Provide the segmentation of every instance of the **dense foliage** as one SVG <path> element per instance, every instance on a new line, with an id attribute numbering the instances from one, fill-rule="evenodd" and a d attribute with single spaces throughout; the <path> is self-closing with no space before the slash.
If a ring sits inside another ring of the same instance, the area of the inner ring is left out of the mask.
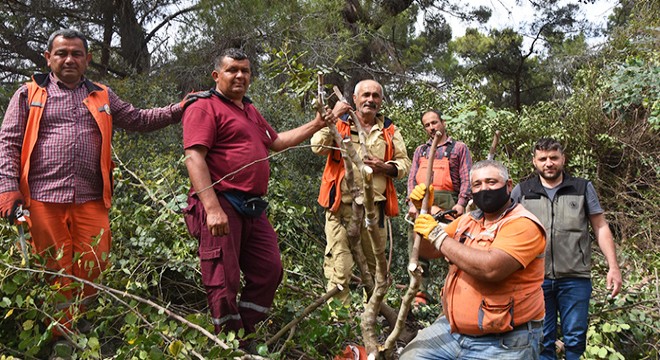
<path id="1" fill-rule="evenodd" d="M 424 138 L 419 115 L 428 108 L 441 109 L 453 137 L 467 143 L 475 160 L 485 158 L 495 129 L 503 133 L 497 157 L 509 167 L 515 182 L 531 173 L 531 145 L 541 136 L 554 136 L 566 145 L 571 173 L 593 180 L 616 239 L 625 288 L 619 297 L 609 300 L 605 287 L 606 263 L 596 249 L 593 273 L 594 288 L 586 359 L 657 359 L 660 355 L 659 247 L 660 179 L 660 52 L 658 48 L 660 7 L 657 1 L 622 1 L 611 18 L 607 42 L 595 50 L 585 45 L 584 32 L 574 37 L 564 32 L 572 14 L 552 0 L 533 31 L 546 50 L 533 55 L 513 29 L 479 33 L 476 29 L 453 41 L 442 13 L 461 10 L 447 1 L 288 1 L 254 2 L 236 1 L 201 1 L 194 10 L 184 12 L 188 30 L 173 47 L 169 60 L 150 72 L 147 65 L 132 69 L 124 58 L 111 57 L 105 62 L 133 70 L 133 77 L 94 72 L 125 99 L 144 109 L 177 101 L 181 89 L 210 87 L 210 60 L 224 46 L 243 46 L 253 57 L 255 77 L 249 95 L 274 128 L 285 131 L 314 117 L 310 104 L 315 88 L 317 70 L 326 73 L 326 81 L 348 91 L 359 78 L 373 77 L 385 84 L 388 101 L 384 110 L 402 130 L 410 154 Z M 115 194 L 111 215 L 113 242 L 111 265 L 100 280 L 98 302 L 83 316 L 93 324 L 93 332 L 72 337 L 79 347 L 76 358 L 108 357 L 148 359 L 229 357 L 243 334 L 223 334 L 214 339 L 200 279 L 195 240 L 188 235 L 181 214 L 189 187 L 178 125 L 149 134 L 115 132 Z M 352 307 L 322 306 L 279 339 L 268 341 L 325 291 L 322 265 L 324 248 L 323 213 L 315 201 L 324 161 L 303 144 L 272 157 L 268 216 L 278 232 L 285 274 L 270 315 L 255 335 L 261 355 L 271 358 L 329 358 L 350 343 L 360 343 L 361 287 L 356 282 Z M 22 358 L 44 358 L 49 350 L 48 320 L 58 316 L 50 301 L 57 291 L 48 285 L 38 259 L 33 256 L 30 269 L 22 267 L 15 228 L 3 223 L 0 232 L 0 354 Z M 407 284 L 407 226 L 401 217 L 392 219 L 391 270 L 394 284 Z M 420 327 L 429 324 L 441 310 L 436 303 L 413 312 Z M 21 16 L 14 7 L 0 35 L 7 42 L 11 30 L 33 18 Z M 4 109 L 21 76 L 14 73 L 0 89 L 0 103 Z M 397 309 L 403 291 L 392 285 L 385 300 Z M 139 13 L 171 2 L 133 1 Z M 26 58 L 11 65 L 30 71 L 43 66 Z M 56 21 L 48 20 L 29 44 L 41 41 Z M 421 33 L 414 31 L 418 11 L 427 25 Z M 437 298 L 442 281 L 437 270 L 432 291 Z M 489 13 L 475 10 L 464 16 L 488 17 Z M 24 1 L 8 1 L 3 7 L 17 6 Z M 400 193 L 405 192 L 404 182 L 396 183 Z M 505 71 L 517 61 L 517 72 Z M 74 16 L 67 24 L 75 24 L 81 21 Z M 101 31 L 92 25 L 86 30 Z"/>

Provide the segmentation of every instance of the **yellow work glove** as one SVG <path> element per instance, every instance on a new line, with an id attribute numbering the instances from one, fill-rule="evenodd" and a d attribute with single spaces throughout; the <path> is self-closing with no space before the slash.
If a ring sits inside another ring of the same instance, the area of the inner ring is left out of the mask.
<path id="1" fill-rule="evenodd" d="M 445 224 L 440 224 L 434 219 L 432 215 L 428 214 L 422 214 L 417 217 L 414 227 L 414 231 L 418 233 L 423 236 L 423 238 L 429 241 L 435 249 L 440 250 L 442 245 L 444 241 L 449 235 L 444 231 Z"/>
<path id="2" fill-rule="evenodd" d="M 410 199 L 415 207 L 420 211 L 422 203 L 426 190 L 426 185 L 423 183 L 419 183 L 421 184 L 416 185 L 410 195 Z M 429 205 L 432 205 L 434 200 L 434 192 L 433 185 L 429 185 Z"/>
<path id="3" fill-rule="evenodd" d="M 422 235 L 425 239 L 429 239 L 429 233 L 438 226 L 438 222 L 434 219 L 432 215 L 428 214 L 421 214 L 416 218 L 414 226 L 414 231 Z"/>

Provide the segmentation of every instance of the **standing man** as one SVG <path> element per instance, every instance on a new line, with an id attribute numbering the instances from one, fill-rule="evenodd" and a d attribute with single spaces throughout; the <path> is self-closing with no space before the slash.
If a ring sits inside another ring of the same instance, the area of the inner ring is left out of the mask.
<path id="1" fill-rule="evenodd" d="M 212 75 L 216 85 L 210 98 L 201 99 L 187 109 L 183 119 L 183 138 L 187 167 L 192 186 L 188 202 L 189 206 L 184 210 L 186 223 L 191 234 L 199 240 L 199 252 L 201 272 L 216 333 L 244 329 L 248 333 L 253 333 L 258 322 L 266 318 L 283 273 L 276 234 L 264 211 L 267 203 L 260 198 L 266 194 L 270 170 L 268 161 L 262 161 L 269 156 L 269 150 L 279 151 L 298 144 L 326 125 L 324 120 L 318 113 L 315 119 L 295 129 L 278 134 L 261 115 L 246 95 L 251 79 L 250 61 L 244 53 L 237 49 L 228 49 L 216 58 Z M 240 285 L 242 271 L 245 282 L 239 303 L 237 299 Z"/>
<path id="2" fill-rule="evenodd" d="M 378 233 L 383 247 L 372 248 L 366 227 L 361 228 L 361 244 L 370 272 L 375 273 L 376 259 L 384 254 L 386 233 L 385 226 L 385 216 L 392 217 L 398 215 L 398 201 L 392 178 L 405 178 L 410 168 L 410 161 L 406 152 L 406 146 L 398 129 L 389 118 L 379 114 L 383 99 L 383 87 L 375 80 L 363 80 L 356 85 L 353 97 L 356 108 L 355 113 L 361 126 L 366 133 L 366 143 L 367 155 L 362 151 L 356 126 L 349 122 L 348 111 L 352 108 L 346 102 L 338 101 L 333 110 L 334 116 L 342 118 L 337 123 L 337 128 L 342 137 L 351 137 L 353 146 L 366 165 L 374 169 L 373 184 L 375 200 L 380 211 L 378 227 Z M 325 209 L 325 230 L 327 242 L 325 251 L 324 270 L 328 290 L 335 288 L 338 284 L 343 286 L 343 290 L 335 297 L 345 304 L 350 302 L 349 283 L 354 263 L 346 230 L 351 217 L 353 199 L 344 178 L 344 163 L 339 150 L 331 150 L 323 146 L 337 147 L 333 136 L 327 128 L 315 133 L 311 141 L 312 145 L 320 145 L 311 149 L 317 154 L 328 157 L 322 180 L 318 201 Z M 355 176 L 356 185 L 362 188 L 362 176 Z M 354 163 L 354 174 L 360 174 Z M 361 204 L 363 199 L 359 198 L 354 200 Z"/>
<path id="3" fill-rule="evenodd" d="M 478 209 L 462 216 L 443 228 L 428 214 L 419 215 L 413 229 L 434 245 L 450 263 L 449 272 L 444 286 L 442 303 L 444 314 L 429 327 L 421 331 L 404 349 L 400 359 L 538 359 L 540 350 L 544 309 L 541 285 L 543 278 L 545 239 L 544 229 L 536 217 L 519 204 L 512 201 L 509 196 L 513 186 L 507 170 L 501 163 L 491 160 L 474 163 L 470 177 L 473 200 Z M 423 199 L 426 186 L 420 183 L 411 194 L 411 200 L 419 204 Z"/>
<path id="4" fill-rule="evenodd" d="M 408 180 L 407 192 L 408 198 L 416 185 L 425 182 L 426 175 L 429 166 L 427 156 L 436 132 L 441 137 L 432 163 L 433 175 L 434 205 L 443 210 L 452 209 L 456 211 L 456 216 L 462 215 L 468 202 L 471 197 L 469 181 L 469 173 L 472 163 L 470 152 L 464 143 L 453 139 L 447 134 L 446 123 L 441 117 L 441 113 L 436 110 L 429 110 L 422 115 L 421 122 L 429 138 L 427 142 L 417 147 L 413 156 L 412 165 Z M 420 290 L 416 296 L 415 303 L 426 303 L 430 298 L 427 290 L 430 277 L 430 258 L 424 258 L 425 254 L 420 252 L 419 262 L 423 269 Z M 408 216 L 414 221 L 419 213 L 419 209 L 409 200 Z M 411 227 L 409 234 L 409 250 L 412 249 L 414 234 Z"/>
<path id="5" fill-rule="evenodd" d="M 591 277 L 591 243 L 589 233 L 590 223 L 599 246 L 609 266 L 607 277 L 607 287 L 613 298 L 620 292 L 622 285 L 622 278 L 616 257 L 616 251 L 612 235 L 592 183 L 585 179 L 570 176 L 564 171 L 565 157 L 562 145 L 554 139 L 542 138 L 535 145 L 533 151 L 533 163 L 537 175 L 515 186 L 511 197 L 519 202 L 538 217 L 546 229 L 548 238 L 546 249 L 545 278 L 543 283 L 546 311 L 542 359 L 556 359 L 557 313 L 561 319 L 561 327 L 567 360 L 578 360 L 586 348 L 586 339 L 589 303 L 592 290 Z"/>
<path id="6" fill-rule="evenodd" d="M 0 215 L 7 217 L 21 204 L 28 208 L 31 214 L 28 221 L 34 252 L 44 258 L 46 269 L 56 272 L 60 271 L 93 282 L 106 267 L 111 244 L 108 210 L 111 205 L 113 181 L 112 177 L 111 142 L 113 125 L 135 131 L 152 131 L 180 121 L 185 102 L 151 110 L 140 110 L 121 100 L 110 88 L 86 79 L 84 74 L 92 58 L 86 37 L 76 30 L 64 29 L 51 34 L 44 54 L 51 72 L 47 74 L 35 74 L 31 81 L 20 87 L 13 96 L 8 106 L 0 132 Z M 73 315 L 83 310 L 96 290 L 90 286 L 74 287 L 70 278 L 54 277 L 53 283 L 58 284 L 65 301 L 57 304 L 57 308 L 67 312 L 53 329 L 56 338 L 72 328 Z M 83 301 L 76 301 L 80 295 Z"/>

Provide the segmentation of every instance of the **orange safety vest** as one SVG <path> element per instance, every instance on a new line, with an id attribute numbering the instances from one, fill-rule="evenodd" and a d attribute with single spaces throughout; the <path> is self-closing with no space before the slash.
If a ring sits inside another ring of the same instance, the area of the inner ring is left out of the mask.
<path id="1" fill-rule="evenodd" d="M 341 182 L 345 174 L 344 162 L 339 150 L 332 150 L 328 155 L 321 183 L 318 199 L 318 203 L 332 212 L 336 212 L 339 208 L 341 201 Z M 393 181 L 390 177 L 386 177 L 386 193 L 385 216 L 393 217 L 398 215 L 398 201 L 396 192 Z M 384 161 L 392 160 L 394 153 L 393 138 L 396 128 L 392 122 L 386 117 L 382 133 L 386 143 L 385 157 Z M 336 123 L 337 129 L 342 137 L 350 136 L 350 125 L 345 121 L 339 121 Z"/>
<path id="2" fill-rule="evenodd" d="M 436 158 L 432 160 L 433 172 L 433 187 L 435 191 L 448 191 L 453 192 L 454 190 L 450 170 L 449 162 L 450 154 L 454 146 L 454 140 L 445 147 L 445 150 L 440 158 Z M 417 184 L 426 183 L 426 175 L 429 161 L 425 153 L 429 151 L 430 145 L 419 158 L 419 166 L 415 178 Z"/>
<path id="3" fill-rule="evenodd" d="M 111 172 L 114 167 L 111 157 L 112 119 L 110 112 L 108 90 L 104 85 L 93 83 L 94 88 L 83 102 L 87 107 L 98 125 L 102 139 L 100 161 L 100 167 L 103 179 L 103 200 L 106 208 L 110 208 L 111 204 L 113 177 Z M 28 181 L 31 162 L 31 157 L 37 141 L 41 120 L 47 98 L 46 88 L 37 82 L 33 76 L 33 81 L 26 83 L 28 90 L 28 103 L 30 107 L 21 153 L 21 164 L 19 180 L 19 187 L 28 207 L 30 203 L 30 189 Z"/>
<path id="4" fill-rule="evenodd" d="M 543 251 L 526 268 L 518 270 L 504 280 L 495 283 L 481 281 L 461 270 L 455 265 L 450 265 L 442 296 L 444 313 L 450 323 L 452 332 L 467 335 L 480 335 L 501 333 L 511 331 L 513 327 L 543 318 L 545 309 L 543 292 L 541 287 L 544 271 Z M 463 241 L 466 246 L 488 250 L 500 229 L 509 221 L 523 217 L 530 219 L 537 225 L 543 235 L 545 230 L 537 218 L 521 205 L 516 203 L 499 221 L 483 231 L 481 221 L 473 218 L 471 212 L 459 218 L 454 240 Z"/>

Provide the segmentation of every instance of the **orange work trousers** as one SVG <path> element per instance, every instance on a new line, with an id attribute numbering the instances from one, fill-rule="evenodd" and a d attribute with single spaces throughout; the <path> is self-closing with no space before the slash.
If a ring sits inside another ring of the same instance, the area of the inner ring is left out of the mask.
<path id="1" fill-rule="evenodd" d="M 43 258 L 47 269 L 56 272 L 64 269 L 63 273 L 87 280 L 92 281 L 96 280 L 107 265 L 111 244 L 111 237 L 108 212 L 102 200 L 91 201 L 80 204 L 70 204 L 48 203 L 31 200 L 28 222 L 34 252 Z M 75 314 L 85 310 L 85 305 L 96 293 L 96 289 L 88 285 L 78 286 L 71 286 L 73 279 L 54 275 L 51 280 L 51 284 L 58 286 L 60 294 L 64 297 L 64 301 L 57 301 L 56 308 L 64 310 L 65 314 L 62 318 L 57 319 L 61 326 L 70 330 L 72 326 L 72 321 Z M 62 335 L 56 326 L 53 331 L 54 335 Z"/>

